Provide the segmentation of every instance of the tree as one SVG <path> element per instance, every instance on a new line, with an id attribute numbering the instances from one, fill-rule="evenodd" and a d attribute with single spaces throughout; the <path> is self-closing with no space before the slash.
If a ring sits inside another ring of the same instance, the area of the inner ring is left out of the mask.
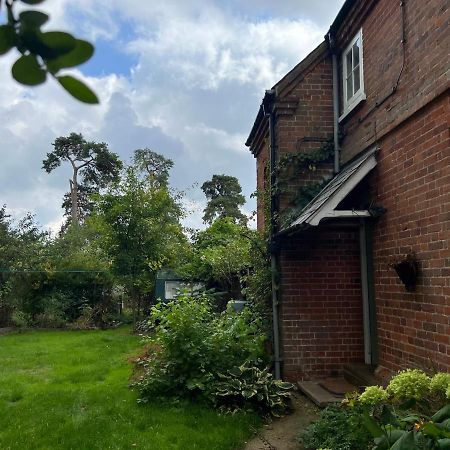
<path id="1" fill-rule="evenodd" d="M 98 99 L 95 93 L 81 81 L 69 75 L 60 74 L 61 70 L 77 66 L 85 62 L 91 58 L 94 52 L 94 47 L 89 42 L 76 38 L 69 33 L 58 31 L 42 32 L 41 28 L 49 19 L 49 15 L 37 10 L 23 10 L 17 15 L 14 7 L 20 2 L 16 0 L 0 0 L 0 13 L 2 7 L 6 8 L 7 23 L 0 25 L 0 55 L 5 54 L 15 47 L 21 55 L 12 66 L 12 75 L 15 80 L 24 85 L 34 86 L 45 82 L 48 76 L 52 77 L 70 94 L 75 98 L 86 103 L 98 103 Z M 44 2 L 46 0 L 21 0 L 21 4 L 36 5 Z"/>
<path id="2" fill-rule="evenodd" d="M 147 148 L 134 150 L 134 163 L 135 167 L 145 173 L 152 188 L 160 188 L 168 185 L 169 173 L 170 170 L 173 166 L 173 161 Z"/>
<path id="3" fill-rule="evenodd" d="M 91 209 L 91 204 L 88 199 L 88 195 L 98 191 L 112 182 L 117 181 L 122 164 L 117 154 L 110 152 L 106 143 L 87 142 L 81 134 L 72 133 L 67 137 L 58 137 L 53 144 L 54 148 L 53 152 L 47 153 L 47 157 L 43 162 L 43 168 L 49 173 L 61 165 L 62 161 L 69 161 L 72 167 L 72 178 L 69 180 L 70 184 L 70 212 L 72 224 L 77 225 Z M 81 175 L 81 183 L 79 184 L 78 176 Z M 64 205 L 68 207 L 67 197 Z M 80 192 L 82 193 L 81 202 L 80 201 Z"/>
<path id="4" fill-rule="evenodd" d="M 157 269 L 167 265 L 171 265 L 180 253 L 180 247 L 186 246 L 186 239 L 182 232 L 182 228 L 179 221 L 183 213 L 181 207 L 165 186 L 158 188 L 152 187 L 144 180 L 140 179 L 135 167 L 130 167 L 125 170 L 124 175 L 117 186 L 105 193 L 97 196 L 95 211 L 89 220 L 99 231 L 102 240 L 102 244 L 112 263 L 112 269 L 118 279 L 125 287 L 130 297 L 134 320 L 139 317 L 142 306 L 142 299 L 153 290 Z"/>
<path id="5" fill-rule="evenodd" d="M 203 222 L 210 224 L 217 218 L 221 218 L 228 217 L 234 220 L 245 224 L 247 220 L 246 216 L 240 211 L 239 207 L 245 203 L 245 198 L 242 194 L 242 190 L 238 180 L 234 176 L 220 175 L 213 175 L 212 179 L 203 183 L 201 187 L 208 201 L 207 205 L 204 210 Z"/>

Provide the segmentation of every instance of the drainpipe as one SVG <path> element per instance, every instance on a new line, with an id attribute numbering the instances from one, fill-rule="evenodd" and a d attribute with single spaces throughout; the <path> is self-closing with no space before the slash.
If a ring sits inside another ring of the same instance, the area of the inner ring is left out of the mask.
<path id="1" fill-rule="evenodd" d="M 272 302 L 274 358 L 275 379 L 281 379 L 280 338 L 278 308 L 279 302 L 278 302 L 277 267 L 277 250 L 275 240 L 275 235 L 277 232 L 277 223 L 276 214 L 278 210 L 277 198 L 274 191 L 276 183 L 276 168 L 277 158 L 275 134 L 275 125 L 276 119 L 273 107 L 273 101 L 275 94 L 275 90 L 266 91 L 266 95 L 263 103 L 264 113 L 269 118 L 270 156 L 270 219 L 271 235 L 270 244 L 271 266 Z"/>
<path id="2" fill-rule="evenodd" d="M 339 134 L 339 81 L 338 70 L 337 51 L 335 43 L 335 37 L 331 32 L 327 35 L 332 57 L 332 78 L 333 100 L 333 113 L 334 149 L 334 170 L 335 174 L 339 172 L 340 168 L 340 157 Z"/>

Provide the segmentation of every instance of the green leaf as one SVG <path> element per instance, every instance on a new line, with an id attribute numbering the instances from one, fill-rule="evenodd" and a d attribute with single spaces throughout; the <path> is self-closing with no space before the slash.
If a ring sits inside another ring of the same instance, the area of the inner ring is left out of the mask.
<path id="1" fill-rule="evenodd" d="M 42 43 L 53 51 L 53 58 L 65 54 L 74 50 L 77 44 L 77 40 L 69 33 L 54 31 L 56 32 L 46 32 L 40 34 L 39 39 Z"/>
<path id="2" fill-rule="evenodd" d="M 431 423 L 427 423 L 427 424 L 423 426 L 422 430 L 421 430 L 423 434 L 437 438 L 450 438 L 450 432 L 445 429 L 444 427 L 440 426 L 440 424 Z"/>
<path id="3" fill-rule="evenodd" d="M 55 73 L 59 70 L 63 68 L 74 67 L 79 65 L 85 62 L 91 58 L 94 52 L 94 48 L 93 45 L 86 41 L 82 40 L 76 40 L 76 45 L 74 49 L 69 52 L 58 57 L 50 60 L 46 61 L 48 69 L 53 73 Z"/>
<path id="4" fill-rule="evenodd" d="M 450 404 L 448 404 L 442 408 L 435 413 L 431 418 L 432 421 L 435 422 L 441 422 L 449 418 L 450 418 Z"/>
<path id="5" fill-rule="evenodd" d="M 363 415 L 363 424 L 372 435 L 374 438 L 379 437 L 383 435 L 383 432 L 381 428 L 373 418 L 371 417 L 366 413 L 364 414 Z"/>
<path id="6" fill-rule="evenodd" d="M 441 450 L 450 450 L 450 439 L 442 439 L 438 440 L 438 448 Z"/>
<path id="7" fill-rule="evenodd" d="M 46 78 L 46 71 L 41 68 L 37 61 L 36 57 L 33 55 L 24 55 L 17 60 L 12 67 L 12 75 L 14 79 L 20 83 L 27 85 L 37 85 L 45 82 Z"/>
<path id="8" fill-rule="evenodd" d="M 99 103 L 98 98 L 94 92 L 81 81 L 71 76 L 60 76 L 56 77 L 59 82 L 64 88 L 68 92 L 75 98 L 82 102 L 91 104 L 95 104 Z"/>
<path id="9" fill-rule="evenodd" d="M 11 48 L 15 46 L 16 42 L 16 35 L 14 29 L 11 25 L 3 25 L 1 26 L 0 27 L 0 55 L 2 55 L 9 51 Z"/>
<path id="10" fill-rule="evenodd" d="M 39 4 L 44 2 L 46 0 L 21 0 L 22 2 L 30 5 L 34 5 Z"/>
<path id="11" fill-rule="evenodd" d="M 28 10 L 20 13 L 19 16 L 21 23 L 28 27 L 33 28 L 39 28 L 48 21 L 49 17 L 48 15 L 44 13 L 39 11 Z"/>
<path id="12" fill-rule="evenodd" d="M 418 448 L 415 442 L 413 432 L 406 432 L 408 433 L 404 433 L 402 437 L 399 438 L 391 448 L 390 450 L 417 450 Z"/>

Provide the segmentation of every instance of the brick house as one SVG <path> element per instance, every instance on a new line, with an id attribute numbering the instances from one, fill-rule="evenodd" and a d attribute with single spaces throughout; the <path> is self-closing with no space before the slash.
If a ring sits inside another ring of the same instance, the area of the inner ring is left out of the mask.
<path id="1" fill-rule="evenodd" d="M 271 225 L 273 264 L 277 266 L 279 275 L 274 283 L 275 336 L 280 336 L 276 363 L 283 377 L 292 380 L 304 380 L 341 375 L 348 364 L 357 363 L 393 371 L 407 367 L 450 371 L 450 193 L 449 4 L 448 0 L 346 0 L 322 43 L 266 93 L 247 142 L 257 161 L 257 187 L 260 192 L 269 189 L 270 209 L 260 196 L 258 203 L 258 230 Z M 302 209 L 295 211 L 286 192 L 274 187 L 280 185 L 279 162 L 298 154 L 314 155 L 328 144 L 332 143 L 333 155 L 296 172 L 288 180 L 290 190 L 298 190 L 315 182 L 326 182 L 320 193 Z M 282 224 L 274 218 L 284 215 L 289 219 Z"/>

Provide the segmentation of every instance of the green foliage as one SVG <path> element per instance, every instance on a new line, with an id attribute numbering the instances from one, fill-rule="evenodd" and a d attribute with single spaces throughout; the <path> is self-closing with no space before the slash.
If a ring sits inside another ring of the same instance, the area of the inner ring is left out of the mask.
<path id="1" fill-rule="evenodd" d="M 256 233 L 243 225 L 235 223 L 231 218 L 226 217 L 217 219 L 205 230 L 197 233 L 193 238 L 193 245 L 191 251 L 182 262 L 176 271 L 187 280 L 203 281 L 209 287 L 225 293 L 226 300 L 242 297 L 242 286 L 249 270 L 252 266 L 252 242 L 256 237 Z"/>
<path id="2" fill-rule="evenodd" d="M 363 409 L 361 413 L 366 429 L 371 433 L 374 439 L 374 450 L 386 450 L 390 449 L 399 450 L 427 450 L 445 448 L 446 442 L 450 437 L 450 404 L 445 405 L 445 389 L 449 380 L 448 374 L 440 373 L 435 375 L 432 380 L 421 370 L 409 369 L 400 372 L 392 378 L 386 390 L 375 386 L 369 387 L 352 402 L 348 402 L 350 406 L 355 405 Z"/>
<path id="3" fill-rule="evenodd" d="M 234 221 L 246 224 L 247 220 L 246 216 L 240 211 L 239 207 L 245 204 L 245 198 L 242 194 L 242 190 L 237 177 L 223 175 L 213 175 L 212 179 L 203 183 L 201 187 L 208 201 L 204 211 L 203 222 L 210 224 L 217 218 L 230 218 Z"/>
<path id="4" fill-rule="evenodd" d="M 432 378 L 430 382 L 430 391 L 433 393 L 441 393 L 446 394 L 447 390 L 450 394 L 450 373 L 436 373 Z M 449 398 L 450 400 L 450 395 L 447 394 L 447 398 Z"/>
<path id="5" fill-rule="evenodd" d="M 418 369 L 408 369 L 398 373 L 389 383 L 387 387 L 387 391 L 389 395 L 397 399 L 415 399 L 417 400 L 422 398 L 430 391 L 430 378 L 422 371 Z"/>
<path id="6" fill-rule="evenodd" d="M 273 416 L 278 417 L 285 413 L 288 408 L 292 392 L 294 385 L 290 383 L 274 380 L 272 375 L 266 367 L 262 369 L 253 363 L 248 361 L 238 367 L 234 367 L 225 374 L 218 374 L 218 382 L 215 383 L 212 395 L 215 398 L 216 406 L 222 409 L 234 411 L 244 409 L 248 409 L 257 411 L 263 414 L 269 414 Z"/>
<path id="7" fill-rule="evenodd" d="M 94 52 L 94 47 L 88 42 L 74 37 L 69 33 L 58 31 L 42 31 L 41 27 L 49 21 L 49 15 L 37 10 L 23 10 L 17 15 L 14 7 L 20 2 L 13 0 L 0 0 L 0 7 L 6 7 L 7 13 L 7 23 L 0 26 L 0 55 L 5 54 L 14 48 L 21 54 L 13 65 L 11 70 L 13 78 L 21 84 L 32 86 L 44 83 L 48 76 L 55 78 L 67 92 L 77 99 L 85 103 L 98 103 L 98 99 L 95 93 L 81 81 L 69 75 L 62 75 L 60 71 L 69 68 L 78 66 L 89 60 Z M 36 5 L 41 3 L 45 0 L 21 0 L 22 3 L 29 5 Z"/>
<path id="8" fill-rule="evenodd" d="M 323 410 L 319 419 L 304 430 L 300 435 L 299 439 L 306 449 L 312 449 L 327 448 L 335 450 L 367 450 L 372 448 L 372 438 L 370 433 L 366 429 L 363 424 L 362 410 L 358 407 L 352 408 L 348 408 L 341 406 L 330 406 Z"/>
<path id="9" fill-rule="evenodd" d="M 66 216 L 72 216 L 72 223 L 79 224 L 92 212 L 93 204 L 90 196 L 118 181 L 122 163 L 117 154 L 110 151 L 106 143 L 99 143 L 85 140 L 82 134 L 72 133 L 70 135 L 57 138 L 53 143 L 54 150 L 48 153 L 43 163 L 43 169 L 48 173 L 59 167 L 63 162 L 70 163 L 72 170 L 72 178 L 70 182 L 70 192 L 65 197 L 63 204 Z"/>
<path id="10" fill-rule="evenodd" d="M 214 312 L 209 298 L 204 295 L 194 297 L 184 294 L 166 305 L 160 304 L 152 308 L 152 319 L 156 325 L 155 334 L 150 340 L 151 346 L 150 355 L 141 359 L 139 364 L 143 372 L 141 379 L 135 386 L 139 389 L 142 401 L 147 401 L 155 397 L 199 397 L 212 402 L 212 393 L 219 373 L 224 373 L 248 360 L 256 360 L 263 357 L 263 345 L 264 337 L 260 332 L 260 321 L 249 311 L 245 310 L 239 314 L 226 311 L 220 314 Z"/>
<path id="11" fill-rule="evenodd" d="M 287 195 L 288 200 L 290 201 L 291 207 L 282 213 L 277 219 L 284 224 L 290 223 L 309 202 L 317 195 L 327 182 L 329 180 L 317 180 L 299 187 L 296 182 L 298 178 L 308 173 L 313 173 L 318 169 L 320 165 L 331 161 L 334 153 L 334 145 L 332 140 L 326 141 L 318 140 L 323 143 L 320 147 L 312 151 L 300 151 L 283 155 L 276 167 L 276 184 L 273 190 L 273 195 Z"/>
<path id="12" fill-rule="evenodd" d="M 98 242 L 111 261 L 111 268 L 116 278 L 126 289 L 131 299 L 135 318 L 140 315 L 145 297 L 150 295 L 154 287 L 156 271 L 164 266 L 173 266 L 188 243 L 179 222 L 183 212 L 178 199 L 165 187 L 155 188 L 149 185 L 146 180 L 140 179 L 135 168 L 129 166 L 117 186 L 95 197 L 95 211 L 88 221 L 99 233 Z"/>
<path id="13" fill-rule="evenodd" d="M 168 183 L 170 170 L 173 166 L 173 161 L 147 148 L 135 150 L 133 158 L 134 166 L 144 173 L 147 178 L 149 183 L 152 188 L 158 188 L 167 187 Z"/>
<path id="14" fill-rule="evenodd" d="M 363 405 L 374 406 L 388 399 L 388 394 L 382 387 L 378 386 L 368 386 L 365 390 L 359 397 L 359 402 Z"/>

